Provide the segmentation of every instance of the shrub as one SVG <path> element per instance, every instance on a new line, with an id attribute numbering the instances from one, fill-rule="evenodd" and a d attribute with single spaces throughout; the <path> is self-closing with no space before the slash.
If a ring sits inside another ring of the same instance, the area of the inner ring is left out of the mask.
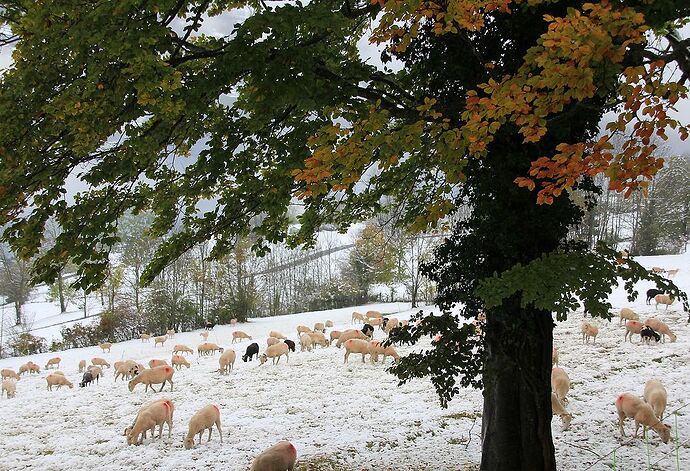
<path id="1" fill-rule="evenodd" d="M 46 352 L 48 349 L 46 338 L 35 336 L 27 332 L 23 332 L 18 334 L 15 338 L 10 341 L 8 345 L 15 356 L 23 356 Z"/>

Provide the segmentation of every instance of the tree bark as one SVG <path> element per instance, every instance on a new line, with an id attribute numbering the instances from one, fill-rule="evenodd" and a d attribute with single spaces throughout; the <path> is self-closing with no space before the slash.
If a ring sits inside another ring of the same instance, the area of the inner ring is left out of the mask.
<path id="1" fill-rule="evenodd" d="M 61 314 L 66 312 L 66 305 L 64 293 L 64 283 L 62 275 L 62 273 L 59 273 L 58 276 L 58 286 L 57 284 L 58 290 L 59 300 L 60 304 Z"/>
<path id="2" fill-rule="evenodd" d="M 22 323 L 21 308 L 21 304 L 18 300 L 14 302 L 15 307 L 16 317 L 16 325 L 21 325 Z"/>
<path id="3" fill-rule="evenodd" d="M 553 324 L 550 312 L 521 309 L 518 300 L 511 299 L 511 306 L 502 306 L 503 312 L 490 312 L 487 317 L 486 336 L 486 356 L 484 374 L 484 412 L 482 428 L 483 441 L 481 469 L 487 471 L 508 470 L 551 471 L 556 469 L 551 430 L 550 374 L 553 339 Z"/>

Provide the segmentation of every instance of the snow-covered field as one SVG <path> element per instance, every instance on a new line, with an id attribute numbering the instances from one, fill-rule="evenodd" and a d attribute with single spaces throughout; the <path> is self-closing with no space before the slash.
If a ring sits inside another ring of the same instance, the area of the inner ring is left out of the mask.
<path id="1" fill-rule="evenodd" d="M 463 390 L 446 409 L 441 409 L 430 381 L 423 379 L 398 387 L 396 379 L 380 365 L 362 364 L 359 355 L 352 355 L 348 365 L 343 364 L 343 350 L 334 347 L 290 355 L 290 362 L 277 365 L 237 362 L 230 376 L 217 374 L 217 357 L 189 357 L 193 367 L 174 373 L 174 392 L 145 393 L 142 384 L 130 393 L 125 382 L 114 382 L 111 369 L 95 387 L 46 391 L 45 373 L 23 378 L 17 385 L 17 398 L 0 400 L 0 469 L 87 470 L 96 467 L 103 469 L 203 469 L 246 470 L 255 454 L 283 438 L 297 446 L 299 470 L 450 470 L 475 469 L 479 463 L 482 398 L 480 390 Z M 666 311 L 645 305 L 644 291 L 651 286 L 640 284 L 642 296 L 628 304 L 621 288 L 611 295 L 615 311 L 629 305 L 644 318 L 657 314 L 678 334 L 678 342 L 646 346 L 638 343 L 623 343 L 624 330 L 617 322 L 596 321 L 601 330 L 595 345 L 580 344 L 581 313 L 573 313 L 568 321 L 558 324 L 555 332 L 561 367 L 565 368 L 573 382 L 568 409 L 575 415 L 570 429 L 562 432 L 558 418 L 552 423 L 559 470 L 690 470 L 690 404 L 690 332 L 686 315 L 677 303 Z M 617 393 L 628 391 L 641 395 L 645 380 L 654 377 L 661 379 L 669 393 L 668 413 L 679 410 L 664 421 L 673 427 L 674 442 L 664 445 L 652 431 L 647 440 L 631 438 L 633 423 L 627 421 L 628 438 L 619 437 L 614 402 Z M 369 306 L 258 319 L 237 328 L 251 334 L 264 350 L 268 330 L 279 330 L 296 341 L 295 326 L 332 319 L 337 329 L 349 328 L 352 310 L 378 309 L 404 319 L 414 312 L 402 303 Z M 111 362 L 129 358 L 145 362 L 153 358 L 169 358 L 173 344 L 182 343 L 194 347 L 200 342 L 199 331 L 178 334 L 163 347 L 138 341 L 120 342 L 104 355 L 96 346 L 57 353 L 63 361 L 60 367 L 76 385 L 82 375 L 77 373 L 77 361 L 99 356 Z M 141 447 L 128 447 L 122 433 L 142 404 L 159 397 L 170 397 L 176 406 L 172 438 L 145 442 Z M 186 451 L 181 443 L 192 413 L 212 402 L 221 408 L 225 442 L 221 445 L 215 432 L 211 441 Z M 690 255 L 640 258 L 642 265 L 681 269 L 673 281 L 690 291 Z M 232 326 L 217 326 L 208 339 L 241 354 L 250 342 L 230 345 Z M 53 353 L 0 360 L 0 368 L 17 368 L 30 359 L 43 367 Z M 410 347 L 397 349 L 404 355 Z M 428 342 L 414 348 L 429 348 Z"/>

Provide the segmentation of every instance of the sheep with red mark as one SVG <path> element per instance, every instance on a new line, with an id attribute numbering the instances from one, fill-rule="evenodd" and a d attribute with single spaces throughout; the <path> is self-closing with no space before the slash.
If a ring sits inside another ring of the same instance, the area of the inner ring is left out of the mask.
<path id="1" fill-rule="evenodd" d="M 632 343 L 632 336 L 636 334 L 640 335 L 642 330 L 644 326 L 641 321 L 632 320 L 626 321 L 626 331 L 624 341 L 630 340 Z"/>
<path id="2" fill-rule="evenodd" d="M 155 392 L 152 384 L 161 384 L 161 389 L 157 392 L 162 392 L 166 382 L 170 383 L 171 391 L 173 390 L 173 383 L 172 378 L 175 370 L 169 366 L 159 366 L 154 368 L 144 370 L 139 373 L 136 377 L 129 381 L 128 386 L 130 392 L 132 392 L 137 384 L 142 383 L 146 385 L 145 392 L 147 391 L 149 387 Z"/>
<path id="3" fill-rule="evenodd" d="M 171 359 L 172 366 L 179 370 L 184 366 L 188 369 L 189 369 L 191 365 L 190 364 L 186 359 L 184 356 L 178 355 L 173 355 Z"/>
<path id="4" fill-rule="evenodd" d="M 219 406 L 213 405 L 209 405 L 204 407 L 194 414 L 190 420 L 189 425 L 188 432 L 184 440 L 184 445 L 187 450 L 194 446 L 194 437 L 197 433 L 199 436 L 199 442 L 201 442 L 201 438 L 204 431 L 208 429 L 208 437 L 207 442 L 210 441 L 213 425 L 216 425 L 220 438 L 220 443 L 223 444 Z"/>
<path id="5" fill-rule="evenodd" d="M 348 363 L 348 358 L 351 353 L 358 353 L 362 354 L 362 362 L 365 363 L 366 355 L 369 354 L 369 342 L 366 340 L 358 339 L 349 339 L 344 342 L 345 350 L 344 363 Z"/>
<path id="6" fill-rule="evenodd" d="M 294 446 L 289 441 L 281 441 L 259 454 L 252 463 L 250 471 L 293 471 L 294 469 L 297 456 L 297 452 Z"/>
<path id="7" fill-rule="evenodd" d="M 128 445 L 138 445 L 142 443 L 147 431 L 151 431 L 152 439 L 155 435 L 155 426 L 160 426 L 158 436 L 159 440 L 162 436 L 163 425 L 167 422 L 169 431 L 168 436 L 170 439 L 173 420 L 174 410 L 174 406 L 171 400 L 166 399 L 154 401 L 154 402 L 141 409 L 138 414 L 132 427 L 126 428 L 127 441 Z"/>
<path id="8" fill-rule="evenodd" d="M 594 343 L 596 343 L 596 338 L 599 332 L 598 327 L 588 322 L 584 322 L 581 327 L 582 337 L 582 343 L 589 343 L 589 339 L 592 338 Z"/>
<path id="9" fill-rule="evenodd" d="M 668 443 L 671 436 L 671 427 L 662 423 L 655 414 L 651 406 L 635 395 L 628 393 L 623 393 L 618 396 L 615 402 L 619 420 L 619 428 L 622 436 L 625 437 L 623 425 L 625 418 L 633 418 L 635 423 L 635 433 L 634 437 L 637 437 L 639 426 L 650 427 L 659 435 L 663 443 Z"/>

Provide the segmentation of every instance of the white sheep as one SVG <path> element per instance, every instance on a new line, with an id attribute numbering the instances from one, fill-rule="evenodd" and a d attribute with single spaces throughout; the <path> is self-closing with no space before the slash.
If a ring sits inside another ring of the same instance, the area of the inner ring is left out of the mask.
<path id="1" fill-rule="evenodd" d="M 582 339 L 583 343 L 588 343 L 590 338 L 593 338 L 593 343 L 596 343 L 596 337 L 599 331 L 598 327 L 588 322 L 584 322 L 581 327 Z"/>
<path id="2" fill-rule="evenodd" d="M 296 327 L 298 337 L 305 333 L 311 333 L 312 331 L 309 327 L 302 325 L 298 325 L 297 328 Z"/>
<path id="3" fill-rule="evenodd" d="M 149 342 L 151 335 L 146 333 L 141 333 L 140 335 L 142 343 L 145 342 Z"/>
<path id="4" fill-rule="evenodd" d="M 167 423 L 169 430 L 168 436 L 170 439 L 173 420 L 174 410 L 174 406 L 171 400 L 167 399 L 160 399 L 142 408 L 135 419 L 133 426 L 127 428 L 125 431 L 127 438 L 128 445 L 137 444 L 141 444 L 144 438 L 146 438 L 146 432 L 150 429 L 152 437 L 154 437 L 156 424 L 160 427 L 159 432 L 159 440 L 162 436 L 163 424 Z"/>
<path id="5" fill-rule="evenodd" d="M 168 338 L 174 338 L 175 333 L 176 333 L 174 329 L 171 329 L 167 330 L 166 334 Z"/>
<path id="6" fill-rule="evenodd" d="M 235 343 L 237 340 L 241 341 L 241 339 L 247 339 L 252 340 L 252 337 L 246 333 L 242 331 L 234 331 L 232 334 L 232 339 L 231 343 Z"/>
<path id="7" fill-rule="evenodd" d="M 551 396 L 552 414 L 555 416 L 560 416 L 562 423 L 562 429 L 566 431 L 569 427 L 573 416 L 569 413 L 567 411 L 559 400 L 555 393 L 551 392 Z"/>
<path id="8" fill-rule="evenodd" d="M 619 325 L 621 325 L 624 321 L 631 320 L 639 320 L 639 315 L 635 313 L 632 309 L 625 307 L 620 310 L 619 317 Z"/>
<path id="9" fill-rule="evenodd" d="M 329 346 L 329 341 L 328 341 L 323 333 L 319 331 L 316 331 L 308 334 L 312 341 L 312 344 L 317 345 L 317 344 L 321 346 L 321 347 L 325 347 Z"/>
<path id="10" fill-rule="evenodd" d="M 177 354 L 181 352 L 184 353 L 189 353 L 193 354 L 194 350 L 187 346 L 182 344 L 178 344 L 174 346 L 173 351 L 174 354 Z"/>
<path id="11" fill-rule="evenodd" d="M 314 328 L 313 329 L 314 332 L 319 331 L 323 333 L 325 333 L 326 327 L 325 329 L 325 324 L 321 322 L 318 322 L 314 324 Z"/>
<path id="12" fill-rule="evenodd" d="M 339 349 L 346 340 L 353 339 L 369 340 L 369 337 L 362 332 L 361 330 L 357 329 L 349 329 L 342 332 L 338 338 L 338 342 L 337 340 L 336 345 Z"/>
<path id="13" fill-rule="evenodd" d="M 161 359 L 152 359 L 148 362 L 149 368 L 154 368 L 160 366 L 164 366 L 168 365 L 168 361 Z"/>
<path id="14" fill-rule="evenodd" d="M 99 345 L 99 349 L 100 347 L 105 354 L 106 349 L 109 353 L 113 344 L 109 342 L 105 342 L 100 344 Z"/>
<path id="15" fill-rule="evenodd" d="M 626 331 L 624 341 L 630 340 L 632 343 L 632 336 L 636 334 L 640 335 L 642 330 L 644 326 L 641 321 L 632 320 L 626 321 Z"/>
<path id="16" fill-rule="evenodd" d="M 300 335 L 300 350 L 301 352 L 308 351 L 312 352 L 313 341 L 311 337 L 308 333 L 305 333 Z"/>
<path id="17" fill-rule="evenodd" d="M 670 338 L 671 342 L 675 342 L 677 340 L 677 336 L 671 331 L 667 324 L 660 320 L 655 318 L 650 318 L 644 321 L 644 325 L 651 327 L 651 328 L 662 336 L 662 342 L 665 342 L 665 336 L 668 336 Z"/>
<path id="18" fill-rule="evenodd" d="M 46 377 L 47 385 L 47 389 L 51 391 L 53 386 L 56 386 L 59 390 L 63 385 L 69 387 L 70 389 L 73 388 L 73 384 L 64 376 L 59 374 L 50 374 Z"/>
<path id="19" fill-rule="evenodd" d="M 329 337 L 330 338 L 329 345 L 332 344 L 333 341 L 339 339 L 340 336 L 342 332 L 337 330 L 334 330 L 330 332 Z"/>
<path id="20" fill-rule="evenodd" d="M 17 380 L 15 381 L 20 381 L 20 376 L 14 370 L 7 368 L 0 370 L 0 378 L 4 380 L 5 379 L 11 378 Z"/>
<path id="21" fill-rule="evenodd" d="M 49 367 L 54 366 L 57 368 L 55 369 L 59 368 L 59 365 L 61 361 L 61 358 L 59 357 L 55 357 L 50 359 L 49 359 L 47 363 L 44 368 L 45 369 L 49 369 Z"/>
<path id="22" fill-rule="evenodd" d="M 228 349 L 222 353 L 219 359 L 219 367 L 220 365 L 219 372 L 222 374 L 226 374 L 230 372 L 234 368 L 234 364 L 236 359 L 236 353 L 233 349 Z"/>
<path id="23" fill-rule="evenodd" d="M 0 399 L 5 392 L 7 399 L 14 398 L 16 394 L 16 382 L 8 379 L 2 381 L 2 386 L 0 392 Z"/>
<path id="24" fill-rule="evenodd" d="M 209 405 L 202 408 L 191 417 L 189 424 L 188 432 L 184 440 L 184 445 L 186 449 L 188 449 L 194 446 L 194 437 L 197 433 L 199 436 L 199 441 L 200 443 L 202 434 L 206 429 L 209 432 L 207 441 L 210 441 L 213 425 L 215 424 L 218 430 L 220 437 L 220 443 L 223 444 L 219 406 L 213 405 Z"/>
<path id="25" fill-rule="evenodd" d="M 566 372 L 561 368 L 552 368 L 551 377 L 551 384 L 552 392 L 555 393 L 558 399 L 562 404 L 566 404 L 567 400 L 566 396 L 570 388 L 570 380 Z"/>
<path id="26" fill-rule="evenodd" d="M 268 337 L 267 340 L 267 346 L 275 345 L 276 344 L 281 343 L 281 340 L 275 337 Z"/>
<path id="27" fill-rule="evenodd" d="M 178 369 L 178 370 L 182 368 L 182 366 L 186 366 L 189 369 L 191 365 L 190 364 L 186 359 L 184 356 L 178 355 L 173 355 L 171 361 L 172 365 Z"/>
<path id="28" fill-rule="evenodd" d="M 78 365 L 79 369 L 78 372 L 80 373 L 84 372 L 84 371 L 86 367 L 86 360 L 81 359 Z"/>
<path id="29" fill-rule="evenodd" d="M 349 339 L 343 343 L 345 347 L 344 363 L 348 363 L 348 358 L 351 353 L 362 353 L 362 361 L 364 364 L 366 356 L 369 352 L 369 342 L 365 340 L 357 339 Z"/>
<path id="30" fill-rule="evenodd" d="M 666 390 L 660 381 L 655 379 L 651 379 L 646 382 L 643 397 L 645 402 L 649 404 L 657 417 L 661 420 L 665 411 L 667 403 L 667 394 Z"/>
<path id="31" fill-rule="evenodd" d="M 273 330 L 269 332 L 269 337 L 278 339 L 283 340 L 287 338 L 286 336 L 279 332 L 274 330 Z"/>
<path id="32" fill-rule="evenodd" d="M 658 433 L 663 443 L 668 443 L 671 435 L 671 427 L 662 423 L 656 416 L 651 406 L 638 397 L 628 393 L 623 393 L 618 396 L 615 403 L 619 419 L 619 428 L 622 436 L 625 437 L 623 423 L 625 418 L 633 418 L 635 422 L 635 437 L 637 437 L 639 426 L 650 427 Z"/>
<path id="33" fill-rule="evenodd" d="M 384 328 L 384 333 L 389 334 L 392 329 L 399 327 L 400 323 L 400 321 L 396 318 L 393 318 L 389 319 Z"/>
<path id="34" fill-rule="evenodd" d="M 102 375 L 102 369 L 99 367 L 94 365 L 90 365 L 87 369 L 87 371 L 91 373 L 93 380 L 95 380 L 98 385 L 99 379 Z"/>
<path id="35" fill-rule="evenodd" d="M 386 356 L 391 356 L 397 364 L 400 360 L 400 356 L 392 345 L 384 347 L 382 342 L 378 341 L 369 341 L 369 349 L 370 359 L 372 364 L 378 362 L 378 355 L 383 355 L 383 360 L 381 361 L 385 364 Z"/>
<path id="36" fill-rule="evenodd" d="M 659 294 L 654 297 L 656 304 L 654 309 L 658 309 L 658 304 L 662 304 L 666 305 L 666 310 L 668 310 L 668 306 L 672 305 L 673 304 L 675 300 L 672 296 L 664 294 Z"/>
<path id="37" fill-rule="evenodd" d="M 203 339 L 205 341 L 207 341 L 209 334 L 209 332 L 207 331 L 203 331 L 199 334 Z"/>
<path id="38" fill-rule="evenodd" d="M 332 320 L 326 320 L 325 322 L 325 326 L 326 328 L 330 328 L 334 327 L 334 324 Z"/>
<path id="39" fill-rule="evenodd" d="M 204 355 L 209 355 L 213 354 L 214 355 L 216 351 L 222 352 L 225 350 L 214 343 L 206 342 L 198 345 L 197 350 L 199 356 Z"/>
<path id="40" fill-rule="evenodd" d="M 173 383 L 172 378 L 175 370 L 169 366 L 158 366 L 158 367 L 142 370 L 136 377 L 129 381 L 128 386 L 131 393 L 137 384 L 142 383 L 146 385 L 145 392 L 147 391 L 150 386 L 155 393 L 155 390 L 152 385 L 155 384 L 162 384 L 161 389 L 157 392 L 162 392 L 166 382 L 169 382 L 171 387 L 171 392 L 173 389 Z"/>
<path id="41" fill-rule="evenodd" d="M 159 344 L 161 344 L 161 346 L 164 346 L 164 344 L 167 340 L 168 339 L 167 335 L 163 335 L 165 336 L 158 336 L 154 338 L 154 347 L 155 347 Z"/>
<path id="42" fill-rule="evenodd" d="M 250 471 L 293 471 L 297 455 L 295 447 L 289 441 L 281 441 L 259 454 L 252 463 Z"/>
<path id="43" fill-rule="evenodd" d="M 115 380 L 116 382 L 119 377 L 129 380 L 131 376 L 131 365 L 126 362 L 115 362 L 113 366 L 114 370 Z"/>
<path id="44" fill-rule="evenodd" d="M 286 361 L 290 362 L 289 361 L 289 346 L 285 343 L 278 343 L 280 344 L 273 345 L 267 348 L 265 352 L 259 356 L 260 364 L 262 365 L 266 362 L 268 358 L 272 358 L 274 364 L 278 364 L 282 355 L 286 355 Z"/>
<path id="45" fill-rule="evenodd" d="M 97 357 L 93 357 L 91 361 L 92 365 L 97 366 L 106 367 L 110 368 L 111 366 L 105 359 Z"/>
<path id="46" fill-rule="evenodd" d="M 353 324 L 357 322 L 355 321 L 361 321 L 363 324 L 365 321 L 366 320 L 364 315 L 358 312 L 353 312 L 352 315 L 352 319 L 351 321 Z"/>
<path id="47" fill-rule="evenodd" d="M 366 317 L 370 319 L 378 318 L 382 318 L 383 316 L 379 311 L 371 310 L 366 312 Z"/>

